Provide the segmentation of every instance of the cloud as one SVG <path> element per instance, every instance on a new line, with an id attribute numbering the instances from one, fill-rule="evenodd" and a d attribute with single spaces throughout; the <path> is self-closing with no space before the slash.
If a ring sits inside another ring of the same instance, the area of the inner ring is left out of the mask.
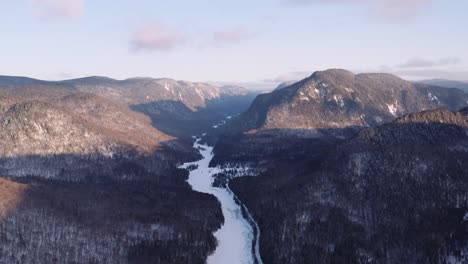
<path id="1" fill-rule="evenodd" d="M 453 57 L 449 57 L 445 58 L 441 58 L 438 62 L 439 65 L 455 65 L 463 63 L 461 62 L 463 61 L 459 58 Z"/>
<path id="2" fill-rule="evenodd" d="M 414 58 L 410 59 L 402 64 L 399 65 L 400 68 L 430 68 L 438 66 L 444 66 L 460 64 L 463 61 L 459 58 L 451 57 L 445 57 L 447 58 L 442 58 L 438 60 L 431 60 L 418 58 Z"/>
<path id="3" fill-rule="evenodd" d="M 343 5 L 364 7 L 372 17 L 382 18 L 394 20 L 404 20 L 412 18 L 418 15 L 426 8 L 432 4 L 433 0 L 283 0 L 283 3 L 294 6 L 301 6 L 315 4 L 339 4 Z"/>
<path id="4" fill-rule="evenodd" d="M 382 65 L 376 72 L 383 72 L 393 74 L 401 77 L 405 79 L 413 80 L 432 79 L 445 79 L 461 81 L 468 81 L 468 70 L 462 68 L 456 69 L 451 69 L 446 66 L 439 67 L 419 68 L 402 68 L 399 66 L 393 67 L 386 65 Z M 456 62 L 457 64 L 462 61 L 457 59 L 458 60 L 451 60 L 450 63 Z M 369 72 L 375 70 L 359 70 L 358 72 Z M 438 60 L 436 64 L 439 64 L 446 59 Z"/>
<path id="5" fill-rule="evenodd" d="M 419 58 L 412 58 L 400 65 L 401 68 L 417 68 L 428 67 L 432 67 L 436 65 L 437 64 L 433 61 Z"/>
<path id="6" fill-rule="evenodd" d="M 277 84 L 285 82 L 294 81 L 298 81 L 304 79 L 308 77 L 312 74 L 310 71 L 292 71 L 294 72 L 289 72 L 278 76 L 273 78 L 266 79 L 262 80 L 267 83 L 272 83 Z"/>
<path id="7" fill-rule="evenodd" d="M 468 71 L 452 71 L 437 69 L 420 69 L 416 70 L 398 70 L 390 73 L 410 79 L 416 80 L 425 79 L 444 79 L 464 81 L 468 80 Z"/>
<path id="8" fill-rule="evenodd" d="M 85 0 L 30 0 L 39 17 L 46 18 L 71 18 L 80 16 L 84 13 Z"/>
<path id="9" fill-rule="evenodd" d="M 182 32 L 159 23 L 155 23 L 146 25 L 136 30 L 131 39 L 130 43 L 132 51 L 165 51 L 173 49 L 185 43 L 186 38 Z"/>
<path id="10" fill-rule="evenodd" d="M 231 29 L 221 30 L 213 32 L 213 40 L 217 43 L 238 43 L 250 38 L 256 35 L 252 33 L 243 28 L 233 28 L 235 29 Z"/>

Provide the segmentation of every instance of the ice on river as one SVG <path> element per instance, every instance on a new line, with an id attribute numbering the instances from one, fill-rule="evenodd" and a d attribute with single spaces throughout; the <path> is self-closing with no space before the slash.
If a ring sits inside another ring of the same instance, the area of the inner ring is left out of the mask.
<path id="1" fill-rule="evenodd" d="M 243 217 L 240 206 L 235 203 L 233 194 L 225 188 L 219 188 L 211 186 L 214 180 L 213 175 L 223 171 L 218 168 L 209 168 L 209 164 L 213 156 L 212 152 L 213 148 L 206 145 L 200 145 L 198 139 L 194 144 L 194 148 L 199 149 L 203 159 L 196 162 L 185 163 L 179 168 L 186 168 L 191 165 L 198 165 L 197 169 L 190 171 L 188 182 L 192 187 L 193 190 L 214 195 L 220 201 L 224 218 L 224 223 L 221 228 L 213 234 L 217 238 L 218 244 L 214 253 L 207 258 L 207 264 L 249 264 L 254 263 L 254 257 L 252 253 L 252 242 L 254 238 L 254 233 L 252 227 L 247 220 Z"/>

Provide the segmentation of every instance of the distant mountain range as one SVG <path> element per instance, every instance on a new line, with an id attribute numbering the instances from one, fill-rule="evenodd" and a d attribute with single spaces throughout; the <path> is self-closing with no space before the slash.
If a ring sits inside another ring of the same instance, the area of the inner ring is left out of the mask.
<path id="1" fill-rule="evenodd" d="M 466 93 L 468 93 L 468 81 L 457 81 L 441 79 L 432 79 L 430 80 L 423 80 L 418 82 L 421 83 L 425 83 L 427 84 L 439 86 L 447 88 L 456 88 L 462 90 Z"/>
<path id="2" fill-rule="evenodd" d="M 164 133 L 179 137 L 188 137 L 205 132 L 211 128 L 214 124 L 218 123 L 227 116 L 236 114 L 247 109 L 257 94 L 241 87 L 231 86 L 218 87 L 203 83 L 196 83 L 184 81 L 177 81 L 165 78 L 158 79 L 150 78 L 132 78 L 124 80 L 115 80 L 110 78 L 97 76 L 56 82 L 38 80 L 24 77 L 0 76 L 0 90 L 9 91 L 10 94 L 21 93 L 26 94 L 28 90 L 40 88 L 49 91 L 51 96 L 67 93 L 63 88 L 67 88 L 72 91 L 78 91 L 93 94 L 114 102 L 126 105 L 135 111 L 142 112 L 150 117 L 153 125 Z"/>

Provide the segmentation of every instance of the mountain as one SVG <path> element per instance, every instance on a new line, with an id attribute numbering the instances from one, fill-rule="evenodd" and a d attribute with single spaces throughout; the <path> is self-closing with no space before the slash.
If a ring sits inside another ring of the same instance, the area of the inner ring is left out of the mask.
<path id="1" fill-rule="evenodd" d="M 63 261 L 73 263 L 203 263 L 216 246 L 216 240 L 212 233 L 222 225 L 223 217 L 217 200 L 209 195 L 193 192 L 186 181 L 188 173 L 176 167 L 183 162 L 197 159 L 200 155 L 192 147 L 192 140 L 177 139 L 154 127 L 152 119 L 142 113 L 133 111 L 128 103 L 107 97 L 83 91 L 69 84 L 14 77 L 6 78 L 1 77 L 0 83 L 0 263 L 59 263 Z M 101 82 L 114 82 L 102 78 Z"/>
<path id="2" fill-rule="evenodd" d="M 311 76 L 286 88 L 258 96 L 247 111 L 240 116 L 236 125 L 240 127 L 245 131 L 253 130 L 284 129 L 303 129 L 312 130 L 374 126 L 390 121 L 403 114 L 440 107 L 447 107 L 451 109 L 458 109 L 467 105 L 468 96 L 457 90 L 451 91 L 434 86 L 422 84 L 414 84 L 389 74 L 354 74 L 345 70 L 333 69 L 320 72 L 316 72 Z"/>
<path id="3" fill-rule="evenodd" d="M 465 263 L 468 250 L 468 184 L 466 180 L 468 159 L 468 108 L 456 112 L 440 109 L 406 115 L 387 124 L 362 130 L 354 137 L 329 148 L 318 155 L 313 155 L 300 160 L 277 162 L 274 167 L 258 176 L 234 179 L 229 185 L 250 210 L 262 230 L 260 246 L 264 263 Z"/>
<path id="4" fill-rule="evenodd" d="M 257 94 L 244 88 L 231 86 L 219 87 L 203 83 L 197 83 L 185 81 L 180 81 L 164 78 L 159 79 L 149 78 L 132 78 L 124 80 L 117 80 L 105 77 L 95 76 L 55 82 L 45 81 L 22 77 L 0 76 L 0 90 L 8 90 L 11 94 L 19 92 L 26 94 L 31 89 L 36 90 L 40 88 L 45 95 L 44 97 L 57 96 L 57 92 L 66 92 L 62 88 L 93 94 L 109 100 L 119 104 L 125 104 L 133 110 L 144 113 L 152 119 L 152 125 L 161 131 L 172 136 L 188 138 L 193 135 L 205 132 L 225 118 L 239 113 L 247 109 Z M 33 92 L 37 94 L 38 90 Z"/>
<path id="5" fill-rule="evenodd" d="M 280 90 L 287 87 L 292 85 L 293 84 L 297 82 L 298 81 L 286 81 L 288 82 L 283 82 L 278 85 L 274 90 L 275 91 Z"/>
<path id="6" fill-rule="evenodd" d="M 443 107 L 453 110 L 459 109 L 468 105 L 468 95 L 457 89 L 450 89 L 424 84 L 415 84 L 389 74 L 354 74 L 348 71 L 339 69 L 333 69 L 314 73 L 310 77 L 279 90 L 266 94 L 258 95 L 249 109 L 237 117 L 224 128 L 224 136 L 219 139 L 214 150 L 216 154 L 211 165 L 219 165 L 235 161 L 257 164 L 268 164 L 275 160 L 286 159 L 290 160 L 299 159 L 314 150 L 321 150 L 338 141 L 351 137 L 363 128 L 368 127 L 374 127 L 393 120 L 404 114 Z"/>
<path id="7" fill-rule="evenodd" d="M 168 134 L 179 137 L 190 137 L 194 135 L 204 133 L 227 116 L 235 115 L 248 108 L 256 94 L 241 87 L 230 86 L 218 87 L 204 83 L 196 83 L 184 81 L 176 81 L 171 79 L 133 78 L 121 81 L 100 77 L 89 77 L 87 78 L 64 81 L 63 84 L 69 85 L 78 90 L 98 95 L 118 102 L 122 102 L 128 105 L 134 110 L 145 114 L 152 118 L 155 127 Z"/>
<path id="8" fill-rule="evenodd" d="M 108 177 L 119 178 L 137 177 L 133 173 L 127 174 L 124 170 L 116 171 L 124 164 L 133 164 L 135 172 L 139 170 L 152 172 L 160 175 L 173 169 L 174 164 L 185 158 L 196 157 L 190 147 L 189 142 L 183 143 L 153 128 L 149 118 L 143 115 L 132 111 L 127 107 L 90 94 L 75 93 L 62 97 L 49 100 L 13 100 L 7 105 L 3 105 L 0 114 L 0 160 L 4 161 L 0 169 L 0 174 L 14 176 L 38 176 L 51 178 L 66 179 L 76 181 L 94 174 L 98 180 Z"/>
<path id="9" fill-rule="evenodd" d="M 430 80 L 423 80 L 418 82 L 427 84 L 434 85 L 447 88 L 456 88 L 462 90 L 466 93 L 468 93 L 468 81 L 466 82 L 449 80 L 441 79 L 434 79 Z"/>

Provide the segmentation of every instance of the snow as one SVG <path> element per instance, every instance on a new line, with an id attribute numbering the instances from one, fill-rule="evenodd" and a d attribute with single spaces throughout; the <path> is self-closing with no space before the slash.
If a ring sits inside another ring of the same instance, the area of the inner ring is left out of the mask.
<path id="1" fill-rule="evenodd" d="M 195 88 L 195 90 L 198 96 L 202 99 L 204 99 L 204 97 L 200 90 L 197 88 Z"/>
<path id="2" fill-rule="evenodd" d="M 211 127 L 216 128 L 220 128 L 218 127 L 222 126 L 226 124 L 226 121 L 224 120 L 219 123 Z"/>
<path id="3" fill-rule="evenodd" d="M 247 220 L 242 216 L 241 206 L 246 207 L 236 203 L 234 194 L 228 189 L 216 187 L 212 186 L 214 179 L 214 175 L 223 171 L 220 167 L 210 169 L 209 164 L 213 157 L 213 147 L 206 145 L 200 144 L 200 139 L 197 139 L 192 147 L 199 150 L 203 158 L 196 162 L 191 162 L 183 164 L 180 168 L 186 168 L 192 165 L 196 165 L 197 169 L 190 171 L 187 182 L 191 185 L 193 190 L 214 195 L 220 201 L 225 223 L 213 234 L 217 238 L 218 244 L 214 253 L 208 257 L 207 264 L 254 264 L 255 262 L 263 264 L 259 254 L 258 241 L 255 245 L 255 255 L 252 251 L 252 244 L 254 240 L 254 235 L 253 228 Z M 250 212 L 248 213 L 249 220 L 251 218 Z M 255 228 L 258 228 L 254 220 Z"/>
<path id="4" fill-rule="evenodd" d="M 389 111 L 393 116 L 397 117 L 397 109 L 398 109 L 396 105 L 394 104 L 387 104 L 388 109 Z"/>
<path id="5" fill-rule="evenodd" d="M 333 98 L 336 103 L 342 108 L 346 105 L 345 104 L 341 95 L 334 95 Z"/>
<path id="6" fill-rule="evenodd" d="M 438 97 L 433 95 L 433 94 L 429 92 L 428 95 L 429 100 L 432 101 L 438 101 L 436 102 L 440 103 Z"/>
<path id="7" fill-rule="evenodd" d="M 468 221 L 468 212 L 464 215 L 463 220 L 464 221 Z"/>
<path id="8" fill-rule="evenodd" d="M 302 101 L 310 101 L 310 99 L 302 92 L 300 92 L 299 95 L 299 99 Z"/>
<path id="9" fill-rule="evenodd" d="M 170 90 L 167 83 L 166 84 L 165 82 L 164 87 L 167 91 L 171 91 Z"/>
<path id="10" fill-rule="evenodd" d="M 354 93 L 354 90 L 350 88 L 346 87 L 344 89 L 349 93 Z"/>

